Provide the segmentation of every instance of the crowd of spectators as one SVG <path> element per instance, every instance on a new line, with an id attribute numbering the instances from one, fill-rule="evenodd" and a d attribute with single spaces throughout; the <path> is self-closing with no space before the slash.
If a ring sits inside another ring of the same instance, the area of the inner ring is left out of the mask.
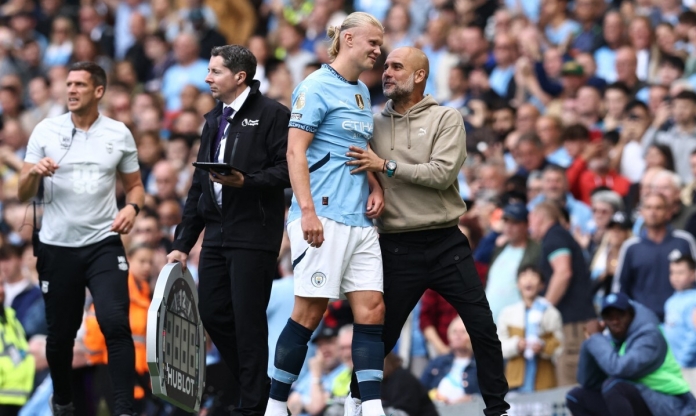
<path id="1" fill-rule="evenodd" d="M 134 134 L 147 198 L 131 234 L 123 237 L 130 260 L 133 303 L 146 302 L 171 245 L 190 180 L 205 113 L 216 105 L 204 81 L 212 46 L 231 43 L 246 44 L 258 60 L 256 75 L 263 93 L 289 107 L 292 90 L 306 75 L 328 61 L 326 27 L 339 24 L 349 11 L 367 11 L 382 21 L 385 28 L 383 53 L 373 69 L 362 74 L 376 112 L 386 101 L 380 86 L 385 55 L 398 46 L 415 45 L 424 51 L 431 65 L 425 90 L 444 105 L 459 109 L 466 124 L 468 157 L 458 177 L 461 196 L 470 208 L 459 224 L 474 249 L 474 258 L 498 327 L 512 392 L 523 393 L 575 383 L 585 324 L 597 318 L 603 296 L 621 291 L 657 315 L 686 375 L 695 367 L 693 338 L 696 334 L 693 259 L 696 255 L 696 92 L 696 3 L 691 0 L 502 0 L 224 0 L 5 0 L 0 3 L 0 278 L 4 285 L 4 304 L 16 309 L 37 361 L 36 392 L 23 411 L 27 415 L 47 414 L 50 385 L 45 358 L 45 321 L 31 242 L 36 206 L 20 204 L 16 198 L 18 178 L 29 135 L 40 120 L 66 112 L 65 80 L 70 63 L 94 60 L 106 69 L 110 80 L 100 113 L 125 123 Z M 427 292 L 408 320 L 399 343 L 385 363 L 384 403 L 395 415 L 435 415 L 432 401 L 445 405 L 469 400 L 477 394 L 476 365 L 466 330 L 453 309 L 438 294 Z M 340 302 L 332 303 L 310 349 L 308 363 L 289 403 L 296 414 L 338 414 L 350 380 L 350 311 Z M 108 388 L 93 389 L 106 379 L 104 350 L 87 303 L 84 324 L 75 348 L 75 382 L 83 396 L 81 412 L 96 414 L 109 405 Z M 278 273 L 268 311 L 271 371 L 275 341 L 292 308 L 292 263 L 286 238 L 279 254 Z M 204 405 L 207 414 L 226 414 L 231 406 L 224 391 L 230 380 L 213 347 L 209 346 L 209 387 Z M 135 393 L 144 414 L 173 414 L 177 410 L 149 397 L 146 369 L 139 361 Z M 680 272 L 691 277 L 670 280 L 670 264 L 688 266 Z M 198 245 L 189 257 L 189 268 L 197 279 Z M 43 203 L 50 204 L 52 189 L 46 189 Z M 132 323 L 134 334 L 144 328 Z"/>

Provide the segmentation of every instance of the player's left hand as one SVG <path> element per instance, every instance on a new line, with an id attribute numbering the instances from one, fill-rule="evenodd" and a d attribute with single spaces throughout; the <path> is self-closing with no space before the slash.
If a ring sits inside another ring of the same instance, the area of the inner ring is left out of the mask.
<path id="1" fill-rule="evenodd" d="M 210 174 L 210 180 L 217 183 L 227 186 L 238 188 L 242 187 L 244 183 L 244 175 L 240 172 L 233 169 L 228 175 L 222 175 L 218 173 L 212 172 Z"/>
<path id="2" fill-rule="evenodd" d="M 346 153 L 346 156 L 354 158 L 353 160 L 346 162 L 347 165 L 354 166 L 359 166 L 355 169 L 351 170 L 351 174 L 354 174 L 366 171 L 375 172 L 383 172 L 385 167 L 386 161 L 374 153 L 369 145 L 366 150 L 359 147 L 353 146 L 349 147 L 350 152 Z"/>
<path id="3" fill-rule="evenodd" d="M 135 219 L 136 215 L 135 208 L 131 205 L 127 205 L 119 211 L 111 227 L 111 232 L 116 232 L 120 234 L 128 234 L 132 229 Z"/>
<path id="4" fill-rule="evenodd" d="M 384 197 L 382 189 L 377 186 L 370 194 L 368 198 L 367 205 L 367 209 L 366 214 L 369 219 L 375 219 L 380 216 L 384 209 Z"/>

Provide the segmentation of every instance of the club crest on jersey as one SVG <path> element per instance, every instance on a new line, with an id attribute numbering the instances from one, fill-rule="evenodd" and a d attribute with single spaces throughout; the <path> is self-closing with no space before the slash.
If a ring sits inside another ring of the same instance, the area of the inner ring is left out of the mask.
<path id="1" fill-rule="evenodd" d="M 299 94 L 295 103 L 294 109 L 299 110 L 301 110 L 305 105 L 305 93 L 303 92 Z"/>
<path id="2" fill-rule="evenodd" d="M 113 143 L 109 142 L 107 143 L 106 144 L 106 149 L 107 153 L 111 154 L 113 151 Z"/>
<path id="3" fill-rule="evenodd" d="M 69 149 L 71 142 L 72 139 L 70 137 L 62 136 L 61 137 L 61 141 L 60 145 L 62 149 Z"/>
<path id="4" fill-rule="evenodd" d="M 312 285 L 318 288 L 324 286 L 327 280 L 326 275 L 320 272 L 315 272 L 311 277 L 311 281 Z"/>
<path id="5" fill-rule="evenodd" d="M 123 271 L 127 271 L 128 269 L 128 265 L 125 256 L 117 256 L 118 266 L 119 269 Z"/>
<path id="6" fill-rule="evenodd" d="M 364 104 L 363 97 L 360 95 L 362 94 L 355 94 L 356 103 L 361 110 L 364 109 Z"/>

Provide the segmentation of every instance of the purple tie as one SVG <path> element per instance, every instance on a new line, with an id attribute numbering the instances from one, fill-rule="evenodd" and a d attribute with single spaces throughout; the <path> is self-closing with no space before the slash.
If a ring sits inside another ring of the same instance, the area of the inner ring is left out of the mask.
<path id="1" fill-rule="evenodd" d="M 234 109 L 230 107 L 224 107 L 223 110 L 222 116 L 214 145 L 215 146 L 211 147 L 212 162 L 217 162 L 217 159 L 219 151 L 221 140 L 229 123 L 227 119 L 234 114 Z"/>

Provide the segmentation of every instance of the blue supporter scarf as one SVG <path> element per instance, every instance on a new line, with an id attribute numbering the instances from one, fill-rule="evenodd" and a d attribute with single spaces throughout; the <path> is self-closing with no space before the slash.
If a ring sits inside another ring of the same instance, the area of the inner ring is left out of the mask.
<path id="1" fill-rule="evenodd" d="M 525 376 L 523 385 L 519 389 L 520 392 L 533 392 L 535 389 L 535 385 L 537 369 L 537 358 L 532 350 L 531 344 L 537 342 L 542 342 L 540 338 L 542 329 L 541 324 L 544 313 L 549 306 L 549 302 L 545 298 L 537 297 L 531 307 L 526 311 L 525 334 L 525 338 L 527 346 L 524 352 L 525 364 Z"/>

